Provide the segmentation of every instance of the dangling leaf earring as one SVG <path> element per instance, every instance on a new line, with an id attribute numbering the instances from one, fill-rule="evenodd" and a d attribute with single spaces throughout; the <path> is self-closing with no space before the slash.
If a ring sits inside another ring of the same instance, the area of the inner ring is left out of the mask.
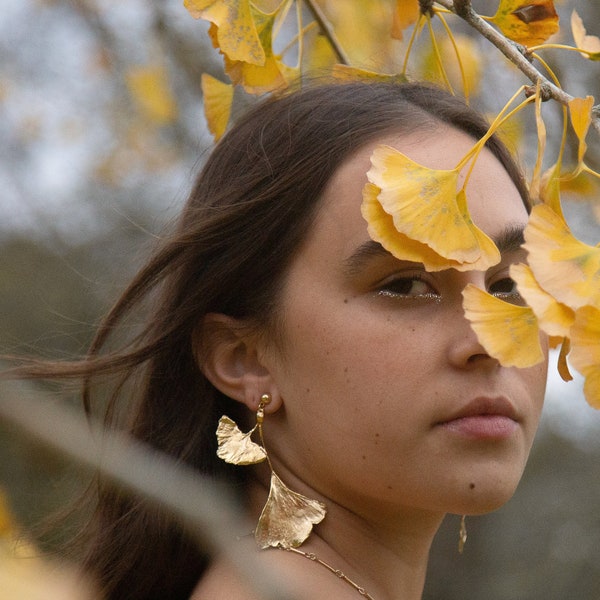
<path id="1" fill-rule="evenodd" d="M 460 523 L 459 533 L 458 552 L 462 554 L 464 549 L 465 544 L 467 540 L 466 517 L 465 515 L 462 515 Z"/>
<path id="2" fill-rule="evenodd" d="M 321 502 L 307 497 L 291 490 L 284 484 L 275 472 L 265 448 L 262 426 L 264 419 L 264 407 L 272 400 L 269 394 L 262 394 L 256 415 L 256 425 L 247 433 L 243 433 L 229 417 L 221 416 L 217 430 L 218 449 L 216 455 L 229 463 L 240 465 L 254 464 L 266 460 L 271 471 L 271 478 L 269 496 L 259 518 L 255 533 L 255 539 L 260 548 L 274 547 L 291 548 L 299 547 L 308 537 L 314 525 L 322 521 L 326 513 L 326 506 Z M 250 437 L 258 429 L 260 444 L 253 442 Z"/>

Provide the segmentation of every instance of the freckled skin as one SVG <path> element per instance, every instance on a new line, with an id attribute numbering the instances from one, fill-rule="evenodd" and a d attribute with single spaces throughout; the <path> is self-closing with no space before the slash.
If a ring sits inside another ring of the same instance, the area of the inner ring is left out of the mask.
<path id="1" fill-rule="evenodd" d="M 351 277 L 343 269 L 346 259 L 370 237 L 359 209 L 373 143 L 341 166 L 329 182 L 315 226 L 291 265 L 282 294 L 283 348 L 267 349 L 265 360 L 285 407 L 269 417 L 265 432 L 269 451 L 280 474 L 302 481 L 303 488 L 374 520 L 394 517 L 410 509 L 473 514 L 495 509 L 512 495 L 521 476 L 538 423 L 544 395 L 546 364 L 526 369 L 504 368 L 484 353 L 463 315 L 461 291 L 468 282 L 484 288 L 510 265 L 506 263 L 485 273 L 446 271 L 422 274 L 427 283 L 440 297 L 439 301 L 379 294 L 381 284 L 410 270 L 405 263 L 390 259 L 369 264 Z M 528 216 L 516 188 L 498 161 L 486 149 L 477 161 L 466 192 L 473 221 L 492 238 L 509 225 L 524 226 Z M 480 443 L 453 436 L 436 425 L 475 397 L 504 395 L 519 411 L 519 426 L 508 440 Z M 474 142 L 463 133 L 439 129 L 434 137 L 419 136 L 381 139 L 427 167 L 451 170 Z"/>

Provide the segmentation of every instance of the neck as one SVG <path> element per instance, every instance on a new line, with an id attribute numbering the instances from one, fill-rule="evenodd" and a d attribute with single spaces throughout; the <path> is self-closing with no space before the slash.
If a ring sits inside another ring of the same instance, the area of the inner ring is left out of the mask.
<path id="1" fill-rule="evenodd" d="M 388 518 L 384 522 L 368 520 L 329 502 L 328 516 L 302 547 L 320 554 L 334 562 L 339 561 L 341 565 L 336 567 L 353 574 L 356 580 L 377 600 L 400 599 L 405 600 L 419 600 L 422 596 L 431 544 L 442 520 L 442 516 L 407 511 L 402 517 Z"/>
<path id="2" fill-rule="evenodd" d="M 430 547 L 443 518 L 443 514 L 412 510 L 398 511 L 372 511 L 358 514 L 326 498 L 318 498 L 325 501 L 328 511 L 326 518 L 318 525 L 300 549 L 305 552 L 313 553 L 320 559 L 343 572 L 356 583 L 367 590 L 375 600 L 420 600 L 423 591 Z M 253 496 L 261 499 L 256 506 L 257 517 L 266 498 L 264 486 Z M 316 569 L 316 565 L 307 563 L 306 569 Z M 310 490 L 298 489 L 303 493 L 310 495 Z M 368 514 L 376 514 L 378 518 L 372 518 Z"/>

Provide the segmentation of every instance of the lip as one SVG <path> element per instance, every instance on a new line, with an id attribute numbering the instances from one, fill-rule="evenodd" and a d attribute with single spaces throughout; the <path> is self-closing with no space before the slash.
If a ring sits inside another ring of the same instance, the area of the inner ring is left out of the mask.
<path id="1" fill-rule="evenodd" d="M 516 410 L 512 403 L 504 397 L 478 397 L 462 407 L 456 412 L 436 424 L 444 429 L 456 434 L 469 438 L 485 440 L 499 440 L 509 438 L 519 425 L 520 420 Z"/>

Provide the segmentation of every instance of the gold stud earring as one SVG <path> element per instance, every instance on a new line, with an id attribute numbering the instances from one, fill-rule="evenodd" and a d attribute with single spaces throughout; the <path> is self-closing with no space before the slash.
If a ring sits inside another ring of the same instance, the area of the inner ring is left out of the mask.
<path id="1" fill-rule="evenodd" d="M 264 410 L 271 400 L 270 394 L 262 394 L 256 414 L 256 425 L 248 432 L 244 434 L 230 417 L 222 416 L 217 429 L 218 448 L 217 455 L 228 463 L 239 465 L 255 464 L 267 460 L 271 473 L 270 489 L 267 501 L 261 513 L 254 533 L 257 544 L 262 548 L 273 547 L 292 548 L 300 546 L 309 536 L 313 526 L 322 521 L 326 513 L 326 506 L 321 502 L 307 497 L 291 490 L 284 484 L 275 472 L 265 447 L 262 427 L 265 414 Z M 251 436 L 258 429 L 260 445 L 251 440 Z"/>

